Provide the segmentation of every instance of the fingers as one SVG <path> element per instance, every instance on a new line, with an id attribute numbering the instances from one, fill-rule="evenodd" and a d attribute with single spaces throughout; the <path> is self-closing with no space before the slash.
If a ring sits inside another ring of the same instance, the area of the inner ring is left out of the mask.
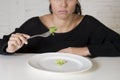
<path id="1" fill-rule="evenodd" d="M 27 40 L 30 36 L 25 34 L 17 33 L 16 34 L 12 34 L 10 38 L 10 40 L 15 40 L 18 45 L 23 44 L 23 43 L 26 44 L 28 43 Z"/>
<path id="2" fill-rule="evenodd" d="M 11 36 L 9 40 L 10 44 L 12 44 L 21 45 L 22 43 L 22 41 L 18 38 L 20 37 L 16 37 L 12 36 L 12 38 Z"/>
<path id="3" fill-rule="evenodd" d="M 12 41 L 8 41 L 8 46 L 9 50 L 13 50 L 13 51 L 18 49 L 22 47 L 21 46 L 24 44 L 20 45 L 19 46 L 15 40 L 14 40 L 10 40 Z"/>
<path id="4" fill-rule="evenodd" d="M 28 43 L 27 40 L 30 36 L 26 34 L 18 33 L 14 34 L 13 33 L 9 39 L 8 43 L 7 52 L 14 52 L 22 47 L 23 45 Z"/>

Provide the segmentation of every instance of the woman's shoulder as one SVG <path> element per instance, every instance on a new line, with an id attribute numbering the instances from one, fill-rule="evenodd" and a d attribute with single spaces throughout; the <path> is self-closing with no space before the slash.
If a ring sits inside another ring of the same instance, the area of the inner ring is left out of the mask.
<path id="1" fill-rule="evenodd" d="M 86 21 L 90 23 L 101 23 L 95 16 L 89 15 L 85 15 L 84 17 L 84 21 Z"/>
<path id="2" fill-rule="evenodd" d="M 27 19 L 28 23 L 30 21 L 33 21 L 31 22 L 35 21 L 39 19 L 39 16 L 34 16 Z"/>
<path id="3" fill-rule="evenodd" d="M 97 19 L 93 16 L 91 15 L 85 15 L 83 16 L 87 19 L 95 19 L 93 20 Z"/>
<path id="4" fill-rule="evenodd" d="M 39 20 L 44 26 L 49 27 L 51 23 L 51 18 L 52 20 L 51 15 L 52 14 L 45 14 L 47 15 L 39 16 Z"/>
<path id="5" fill-rule="evenodd" d="M 41 21 L 45 21 L 50 19 L 51 18 L 51 14 L 47 14 L 45 15 L 39 16 L 39 18 Z"/>
<path id="6" fill-rule="evenodd" d="M 37 16 L 33 16 L 27 19 L 28 20 L 35 20 L 41 18 L 39 19 L 44 19 L 50 16 L 50 14 L 45 14 L 47 15 Z"/>

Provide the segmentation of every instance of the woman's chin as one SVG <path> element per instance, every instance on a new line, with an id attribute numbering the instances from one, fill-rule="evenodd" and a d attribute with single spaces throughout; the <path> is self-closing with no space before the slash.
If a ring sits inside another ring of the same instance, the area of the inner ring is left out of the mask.
<path id="1" fill-rule="evenodd" d="M 69 16 L 67 15 L 62 14 L 58 16 L 60 19 L 68 19 Z"/>

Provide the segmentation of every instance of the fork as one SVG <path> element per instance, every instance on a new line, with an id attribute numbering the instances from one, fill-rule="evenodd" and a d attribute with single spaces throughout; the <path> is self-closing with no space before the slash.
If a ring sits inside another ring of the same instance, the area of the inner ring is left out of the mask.
<path id="1" fill-rule="evenodd" d="M 51 35 L 50 31 L 47 31 L 47 32 L 40 34 L 34 35 L 29 38 L 30 39 L 37 37 L 47 37 Z"/>

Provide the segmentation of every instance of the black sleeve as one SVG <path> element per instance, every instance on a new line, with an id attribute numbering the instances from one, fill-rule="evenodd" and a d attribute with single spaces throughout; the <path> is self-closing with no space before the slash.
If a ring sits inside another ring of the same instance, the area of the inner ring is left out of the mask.
<path id="1" fill-rule="evenodd" d="M 3 39 L 0 40 L 0 54 L 8 55 L 10 53 L 5 52 L 5 49 L 7 45 L 7 41 L 8 41 L 10 35 L 6 35 L 8 36 L 4 35 Z"/>
<path id="2" fill-rule="evenodd" d="M 12 35 L 10 34 L 17 33 L 22 33 L 30 35 L 33 35 L 31 34 L 35 32 L 32 32 L 33 28 L 33 27 L 35 24 L 35 17 L 33 17 L 28 20 L 18 28 L 15 29 L 15 31 L 8 35 L 4 35 L 2 39 L 0 41 L 0 54 L 9 55 L 11 53 L 7 53 L 5 50 L 7 46 L 7 41 L 8 43 L 9 37 Z"/>
<path id="3" fill-rule="evenodd" d="M 94 30 L 92 32 L 89 39 L 89 43 L 88 48 L 92 56 L 107 56 L 111 57 L 116 56 L 120 56 L 120 35 L 114 31 L 107 27 L 96 19 L 92 17 L 91 21 L 93 21 L 95 25 L 94 25 L 92 29 Z"/>

